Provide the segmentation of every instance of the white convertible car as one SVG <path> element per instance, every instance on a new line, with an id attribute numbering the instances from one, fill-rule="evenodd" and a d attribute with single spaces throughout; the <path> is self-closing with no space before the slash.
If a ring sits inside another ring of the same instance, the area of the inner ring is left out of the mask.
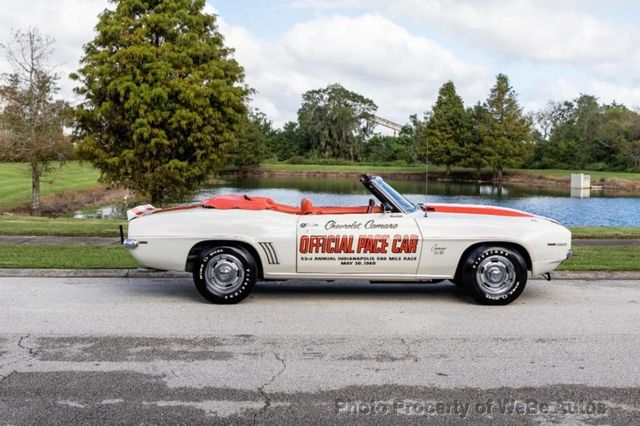
<path id="1" fill-rule="evenodd" d="M 379 177 L 364 175 L 360 180 L 373 196 L 368 205 L 359 207 L 314 206 L 310 200 L 303 199 L 299 207 L 279 204 L 268 198 L 243 195 L 224 195 L 207 199 L 198 204 L 158 210 L 149 205 L 137 207 L 127 212 L 129 221 L 128 236 L 122 243 L 143 266 L 156 269 L 192 272 L 196 287 L 203 297 L 214 303 L 236 303 L 248 296 L 258 280 L 368 280 L 372 282 L 396 283 L 409 282 L 423 283 L 447 280 L 465 288 L 474 299 L 483 304 L 502 305 L 514 301 L 524 290 L 529 274 L 546 276 L 571 255 L 571 232 L 554 220 L 512 209 L 470 205 L 444 204 L 413 204 Z"/>

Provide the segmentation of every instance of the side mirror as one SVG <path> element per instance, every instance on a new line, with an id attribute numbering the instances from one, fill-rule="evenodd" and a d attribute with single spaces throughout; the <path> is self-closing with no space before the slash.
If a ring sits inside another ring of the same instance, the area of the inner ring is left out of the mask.
<path id="1" fill-rule="evenodd" d="M 382 204 L 382 208 L 384 213 L 389 213 L 393 212 L 393 207 L 387 202 L 383 202 Z"/>

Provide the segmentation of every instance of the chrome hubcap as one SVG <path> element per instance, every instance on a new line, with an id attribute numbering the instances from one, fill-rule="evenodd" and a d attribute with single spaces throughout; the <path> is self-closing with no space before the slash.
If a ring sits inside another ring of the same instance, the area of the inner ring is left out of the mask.
<path id="1" fill-rule="evenodd" d="M 231 294 L 238 290 L 244 282 L 245 274 L 241 261 L 236 257 L 226 254 L 220 254 L 213 257 L 207 264 L 205 271 L 205 279 L 207 288 L 213 293 L 217 295 L 226 295 Z"/>
<path id="2" fill-rule="evenodd" d="M 503 256 L 490 256 L 482 261 L 478 266 L 476 271 L 476 279 L 483 291 L 490 295 L 497 296 L 503 295 L 511 290 L 515 284 L 516 278 L 515 268 L 512 262 L 507 258 Z"/>

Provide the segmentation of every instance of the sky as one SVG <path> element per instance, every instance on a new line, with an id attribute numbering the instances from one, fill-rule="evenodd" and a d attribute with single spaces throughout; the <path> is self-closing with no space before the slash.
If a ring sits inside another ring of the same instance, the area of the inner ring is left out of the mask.
<path id="1" fill-rule="evenodd" d="M 421 115 L 431 108 L 442 83 L 452 79 L 467 106 L 485 100 L 498 72 L 508 74 L 525 110 L 540 110 L 551 100 L 571 99 L 582 93 L 595 95 L 603 102 L 615 101 L 640 109 L 640 2 L 632 0 L 356 0 L 207 0 L 206 12 L 218 14 L 218 23 L 227 45 L 235 49 L 234 56 L 245 69 L 246 83 L 256 91 L 251 100 L 252 105 L 267 114 L 277 127 L 295 118 L 303 92 L 337 83 L 372 99 L 378 106 L 378 115 L 401 124 L 407 123 L 411 114 Z M 92 39 L 98 13 L 114 5 L 105 0 L 0 0 L 0 44 L 9 40 L 13 30 L 35 26 L 56 41 L 51 61 L 60 76 L 61 96 L 76 103 L 80 100 L 71 92 L 74 84 L 67 76 L 78 68 L 83 44 Z M 0 62 L 0 72 L 10 71 L 4 57 Z"/>

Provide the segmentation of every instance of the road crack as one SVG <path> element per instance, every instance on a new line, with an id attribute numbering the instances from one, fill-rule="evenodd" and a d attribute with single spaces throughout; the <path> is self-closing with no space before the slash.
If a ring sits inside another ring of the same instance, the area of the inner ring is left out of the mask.
<path id="1" fill-rule="evenodd" d="M 10 378 L 12 375 L 16 373 L 16 371 L 14 370 L 9 373 L 9 374 L 5 376 L 6 375 L 0 375 L 0 386 L 6 380 Z"/>
<path id="2" fill-rule="evenodd" d="M 30 338 L 30 335 L 23 335 L 25 336 L 21 336 L 17 344 L 17 346 L 21 349 L 28 352 L 29 358 L 34 359 L 37 354 L 37 353 L 34 348 L 25 345 L 24 341 Z"/>
<path id="3" fill-rule="evenodd" d="M 256 411 L 253 417 L 253 424 L 255 425 L 259 416 L 265 413 L 271 405 L 271 399 L 268 394 L 265 390 L 265 388 L 273 383 L 278 377 L 284 373 L 287 368 L 285 359 L 280 357 L 278 353 L 274 353 L 274 357 L 282 364 L 282 368 L 277 372 L 266 382 L 257 388 L 258 392 L 261 396 L 263 400 L 263 405 L 260 409 Z"/>
<path id="4" fill-rule="evenodd" d="M 22 335 L 16 344 L 18 348 L 20 353 L 15 353 L 10 356 L 10 361 L 0 365 L 0 370 L 9 369 L 8 367 L 18 364 L 22 363 L 26 363 L 34 359 L 37 353 L 34 349 L 25 345 L 25 340 L 29 339 L 31 335 Z M 0 374 L 0 384 L 6 380 L 17 371 L 11 370 L 6 374 Z"/>
<path id="5" fill-rule="evenodd" d="M 400 338 L 401 343 L 405 346 L 406 350 L 405 357 L 406 359 L 410 359 L 414 362 L 418 362 L 418 358 L 413 352 L 409 344 L 406 340 L 405 338 Z"/>

